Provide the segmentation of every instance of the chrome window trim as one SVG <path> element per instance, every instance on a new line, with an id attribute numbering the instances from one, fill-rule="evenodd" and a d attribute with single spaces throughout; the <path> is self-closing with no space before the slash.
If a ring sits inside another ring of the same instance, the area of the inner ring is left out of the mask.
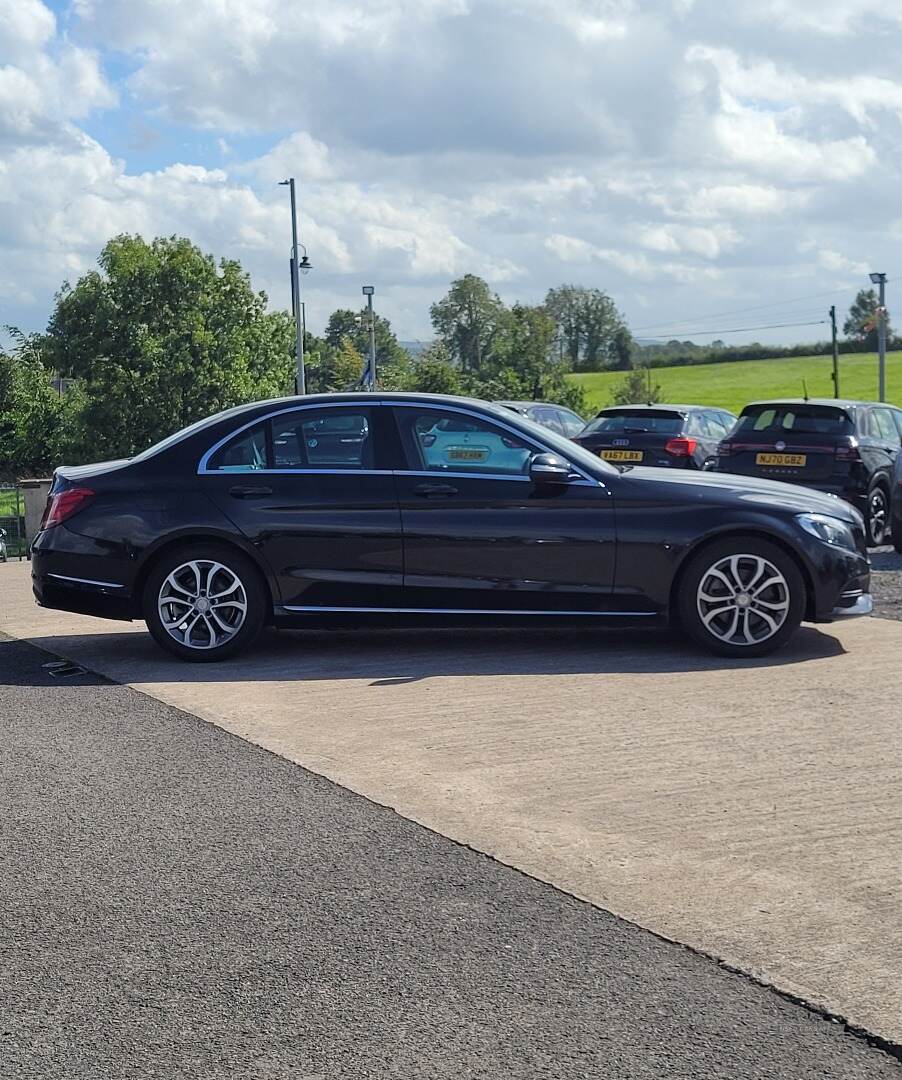
<path id="1" fill-rule="evenodd" d="M 55 573 L 48 573 L 47 577 L 63 581 L 105 588 L 109 588 L 120 589 L 125 587 L 124 584 L 108 582 L 69 576 Z"/>
<path id="2" fill-rule="evenodd" d="M 519 437 L 542 453 L 548 453 L 560 457 L 560 453 L 537 441 L 531 434 L 527 435 L 515 427 L 505 424 L 503 420 L 466 407 L 428 402 L 382 399 L 375 401 L 314 402 L 289 406 L 258 416 L 220 439 L 201 456 L 196 475 L 270 475 L 274 474 L 367 475 L 399 475 L 454 476 L 458 478 L 511 479 L 529 481 L 529 477 L 512 474 L 451 473 L 438 470 L 425 471 L 411 470 L 375 470 L 347 469 L 321 470 L 305 468 L 291 469 L 257 469 L 231 473 L 227 471 L 206 468 L 210 458 L 225 444 L 256 425 L 265 423 L 277 416 L 309 409 L 336 408 L 354 408 L 369 409 L 378 406 L 430 409 L 434 411 L 452 411 L 491 422 Z M 596 487 L 607 490 L 607 484 L 588 475 L 571 461 L 569 466 L 582 478 L 574 485 Z"/>
<path id="3" fill-rule="evenodd" d="M 461 615 L 566 616 L 612 617 L 654 617 L 659 613 L 646 611 L 570 610 L 527 609 L 483 609 L 404 607 L 362 607 L 281 605 L 278 610 L 294 613 L 369 613 L 392 614 L 438 614 Z"/>

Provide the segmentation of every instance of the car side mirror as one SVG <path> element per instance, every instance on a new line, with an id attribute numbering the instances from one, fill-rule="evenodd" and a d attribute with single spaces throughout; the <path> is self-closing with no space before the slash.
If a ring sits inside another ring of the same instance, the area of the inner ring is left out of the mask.
<path id="1" fill-rule="evenodd" d="M 573 478 L 573 471 L 568 462 L 554 454 L 546 453 L 537 453 L 530 459 L 529 475 L 531 482 L 538 484 L 569 484 Z"/>

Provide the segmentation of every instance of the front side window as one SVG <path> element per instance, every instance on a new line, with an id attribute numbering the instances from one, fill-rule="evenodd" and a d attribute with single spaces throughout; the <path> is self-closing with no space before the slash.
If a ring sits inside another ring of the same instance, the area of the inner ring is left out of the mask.
<path id="1" fill-rule="evenodd" d="M 898 436 L 892 414 L 889 409 L 874 409 L 871 413 L 871 435 L 876 438 L 892 442 L 898 441 Z"/>
<path id="2" fill-rule="evenodd" d="M 530 458 L 537 449 L 515 434 L 472 415 L 409 407 L 396 410 L 410 468 L 416 471 L 445 472 L 521 476 L 528 474 Z"/>

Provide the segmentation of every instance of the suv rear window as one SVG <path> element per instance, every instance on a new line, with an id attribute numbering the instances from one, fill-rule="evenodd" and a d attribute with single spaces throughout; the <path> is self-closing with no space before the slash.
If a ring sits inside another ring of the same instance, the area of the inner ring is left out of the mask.
<path id="1" fill-rule="evenodd" d="M 778 404 L 743 410 L 737 430 L 738 435 L 757 433 L 848 435 L 853 432 L 852 421 L 844 411 L 835 407 L 791 404 L 782 405 Z"/>
<path id="2" fill-rule="evenodd" d="M 585 434 L 606 431 L 625 431 L 630 430 L 671 434 L 679 433 L 683 424 L 683 418 L 681 414 L 668 411 L 653 411 L 652 410 L 622 410 L 606 412 L 595 417 L 585 429 Z"/>

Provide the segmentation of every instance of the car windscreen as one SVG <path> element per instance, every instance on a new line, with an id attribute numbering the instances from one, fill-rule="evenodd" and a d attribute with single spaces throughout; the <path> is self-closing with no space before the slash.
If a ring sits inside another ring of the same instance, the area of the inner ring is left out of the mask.
<path id="1" fill-rule="evenodd" d="M 683 424 L 683 415 L 669 411 L 653 411 L 652 410 L 621 410 L 605 412 L 595 417 L 584 430 L 583 435 L 599 432 L 623 432 L 629 430 L 667 434 L 678 434 Z"/>
<path id="2" fill-rule="evenodd" d="M 742 411 L 735 433 L 738 437 L 756 434 L 768 434 L 784 436 L 794 434 L 838 436 L 853 434 L 853 424 L 847 413 L 838 407 L 788 403 L 754 406 Z"/>

